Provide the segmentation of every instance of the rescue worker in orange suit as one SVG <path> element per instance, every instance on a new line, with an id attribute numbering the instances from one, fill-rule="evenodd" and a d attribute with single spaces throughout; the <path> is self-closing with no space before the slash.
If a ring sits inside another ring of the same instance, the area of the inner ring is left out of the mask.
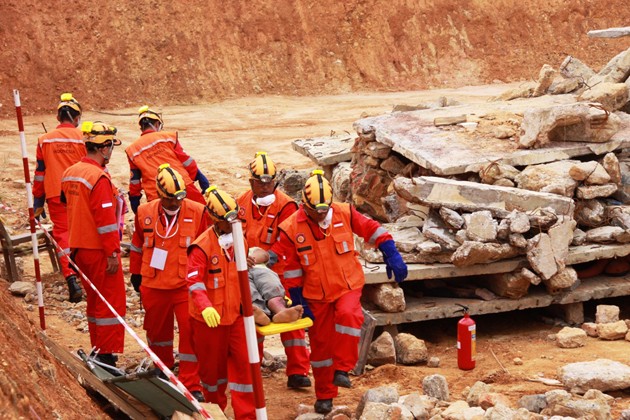
<path id="1" fill-rule="evenodd" d="M 147 203 L 159 197 L 155 184 L 158 168 L 162 163 L 167 163 L 183 177 L 186 185 L 187 198 L 205 205 L 204 197 L 202 193 L 209 185 L 208 180 L 199 169 L 195 160 L 186 153 L 179 142 L 177 132 L 169 132 L 161 131 L 163 127 L 162 116 L 145 105 L 139 109 L 139 115 L 138 120 L 142 133 L 140 137 L 125 149 L 130 168 L 129 200 L 132 210 L 136 213 L 144 190 Z M 201 191 L 193 184 L 198 180 Z"/>
<path id="2" fill-rule="evenodd" d="M 199 378 L 197 359 L 192 347 L 188 307 L 188 289 L 186 281 L 187 255 L 187 247 L 202 233 L 207 229 L 207 220 L 205 216 L 205 206 L 187 199 L 183 177 L 168 164 L 164 164 L 159 167 L 156 182 L 158 194 L 160 198 L 140 205 L 136 214 L 135 227 L 131 245 L 130 262 L 131 282 L 135 290 L 141 293 L 143 306 L 145 310 L 144 327 L 150 348 L 164 363 L 172 369 L 175 363 L 173 352 L 174 328 L 174 316 L 179 327 L 179 379 L 198 401 L 204 401 Z"/>
<path id="3" fill-rule="evenodd" d="M 245 232 L 248 245 L 252 247 L 260 247 L 268 252 L 279 236 L 278 226 L 292 214 L 297 211 L 297 203 L 284 193 L 276 188 L 276 166 L 269 156 L 264 152 L 258 152 L 249 166 L 251 176 L 249 180 L 251 188 L 237 199 L 240 209 L 239 217 L 243 222 L 243 228 Z M 311 382 L 307 375 L 309 371 L 309 351 L 306 343 L 304 330 L 297 330 L 280 334 L 287 358 L 286 373 L 288 377 L 286 385 L 290 388 L 299 388 L 311 386 Z M 274 272 L 278 274 L 281 280 L 284 269 L 284 261 L 278 261 L 277 255 L 270 253 L 272 260 L 269 264 Z M 285 290 L 292 288 L 294 284 L 283 282 Z M 259 337 L 259 349 L 262 355 L 262 346 L 264 337 Z"/>
<path id="4" fill-rule="evenodd" d="M 238 275 L 234 253 L 231 221 L 238 217 L 238 206 L 233 197 L 211 185 L 206 191 L 207 208 L 214 225 L 197 238 L 188 249 L 187 280 L 188 284 L 193 346 L 199 365 L 199 371 L 205 399 L 220 406 L 223 411 L 227 407 L 226 387 L 230 389 L 232 407 L 237 420 L 244 419 L 256 419 L 256 413 L 253 386 L 249 364 L 244 323 L 241 311 L 241 296 Z"/>
<path id="5" fill-rule="evenodd" d="M 302 204 L 299 210 L 280 225 L 281 235 L 274 249 L 278 255 L 284 255 L 286 259 L 284 279 L 302 285 L 292 295 L 297 304 L 307 304 L 314 317 L 314 324 L 309 330 L 311 349 L 311 365 L 315 382 L 316 399 L 315 412 L 325 414 L 333 409 L 332 399 L 337 396 L 339 386 L 349 388 L 351 384 L 348 373 L 356 364 L 358 357 L 358 346 L 363 318 L 360 299 L 365 280 L 362 267 L 356 256 L 353 233 L 363 237 L 365 241 L 378 247 L 383 254 L 389 279 L 394 274 L 396 283 L 402 282 L 407 276 L 407 267 L 397 250 L 390 234 L 377 222 L 362 215 L 349 204 L 332 202 L 332 189 L 321 170 L 316 170 L 306 182 L 302 194 Z"/>
<path id="6" fill-rule="evenodd" d="M 84 122 L 82 126 L 87 155 L 64 172 L 61 180 L 62 198 L 67 203 L 69 231 L 69 243 L 74 261 L 81 270 L 120 316 L 124 318 L 126 310 L 126 293 L 120 257 L 120 243 L 119 218 L 122 211 L 123 202 L 112 182 L 105 166 L 110 160 L 115 146 L 120 145 L 120 140 L 116 138 L 116 128 L 101 122 Z M 97 360 L 115 367 L 117 359 L 116 353 L 122 353 L 124 348 L 124 327 L 106 305 L 85 281 L 83 285 L 86 292 L 88 325 L 91 345 L 99 352 Z"/>
<path id="7" fill-rule="evenodd" d="M 76 303 L 81 301 L 83 293 L 78 283 L 76 274 L 70 265 L 67 256 L 70 252 L 68 244 L 68 218 L 65 205 L 60 201 L 61 189 L 61 178 L 63 173 L 67 168 L 81 160 L 87 154 L 83 140 L 83 133 L 78 128 L 82 112 L 81 106 L 71 93 L 65 93 L 60 96 L 60 101 L 57 107 L 57 118 L 59 125 L 53 130 L 39 137 L 36 153 L 37 164 L 33 182 L 34 210 L 36 216 L 45 216 L 43 203 L 47 202 L 49 215 L 53 225 L 52 235 L 63 251 L 58 253 L 62 273 L 67 283 L 70 302 Z"/>

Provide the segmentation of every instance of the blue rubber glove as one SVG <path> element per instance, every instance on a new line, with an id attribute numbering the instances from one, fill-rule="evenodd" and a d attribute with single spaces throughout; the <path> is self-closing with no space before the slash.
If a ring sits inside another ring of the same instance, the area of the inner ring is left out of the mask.
<path id="1" fill-rule="evenodd" d="M 134 214 L 138 213 L 137 212 L 137 210 L 140 204 L 141 196 L 129 196 L 129 200 L 131 208 Z"/>
<path id="2" fill-rule="evenodd" d="M 302 293 L 303 289 L 302 287 L 294 287 L 289 289 L 289 294 L 292 302 L 292 306 L 298 305 L 302 305 L 304 312 L 304 316 L 311 318 L 312 320 L 316 320 L 312 312 L 308 306 L 308 304 L 304 297 Z"/>
<path id="3" fill-rule="evenodd" d="M 46 214 L 44 208 L 45 200 L 45 196 L 40 196 L 42 197 L 34 197 L 33 209 L 34 211 L 35 219 L 39 220 L 41 217 L 41 219 L 45 219 L 46 218 Z"/>
<path id="4" fill-rule="evenodd" d="M 394 241 L 390 239 L 385 241 L 379 245 L 378 249 L 382 252 L 384 261 L 386 265 L 387 278 L 391 280 L 393 272 L 396 283 L 401 283 L 407 277 L 408 273 L 407 265 L 404 262 L 401 256 L 397 250 Z"/>
<path id="5" fill-rule="evenodd" d="M 195 180 L 198 181 L 200 188 L 202 193 L 206 192 L 205 191 L 210 185 L 208 180 L 198 168 L 197 174 Z"/>

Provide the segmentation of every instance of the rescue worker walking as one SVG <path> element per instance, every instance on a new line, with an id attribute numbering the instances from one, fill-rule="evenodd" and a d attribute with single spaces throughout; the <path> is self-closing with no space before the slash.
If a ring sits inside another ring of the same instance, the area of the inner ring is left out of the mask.
<path id="1" fill-rule="evenodd" d="M 102 122 L 84 122 L 82 126 L 87 155 L 64 172 L 61 180 L 62 200 L 67 202 L 69 231 L 69 245 L 72 251 L 73 260 L 119 315 L 124 318 L 126 310 L 126 294 L 120 258 L 120 246 L 119 215 L 122 210 L 123 202 L 112 183 L 105 166 L 110 161 L 114 147 L 122 143 L 115 137 L 117 129 Z M 114 353 L 122 353 L 124 348 L 124 328 L 106 305 L 91 288 L 84 282 L 87 298 L 87 314 L 91 345 L 99 352 L 97 358 L 100 362 L 115 366 L 117 358 Z"/>
<path id="2" fill-rule="evenodd" d="M 249 166 L 251 176 L 249 180 L 251 189 L 242 194 L 237 201 L 240 208 L 239 213 L 246 236 L 247 242 L 250 247 L 260 247 L 268 252 L 279 236 L 278 226 L 298 209 L 297 203 L 284 193 L 278 189 L 275 181 L 276 173 L 276 166 L 266 152 L 258 152 Z M 280 334 L 287 358 L 286 373 L 288 377 L 286 385 L 290 388 L 299 388 L 311 386 L 311 382 L 307 375 L 309 371 L 309 352 L 305 337 L 305 331 L 301 329 Z M 270 253 L 273 260 L 268 264 L 274 272 L 278 273 L 286 292 L 297 285 L 282 279 L 285 264 L 283 260 L 278 261 L 277 255 Z M 263 337 L 259 337 L 261 354 Z"/>
<path id="3" fill-rule="evenodd" d="M 142 132 L 141 136 L 129 146 L 125 150 L 130 167 L 129 201 L 132 209 L 135 214 L 139 205 L 143 189 L 148 203 L 158 197 L 155 181 L 159 166 L 166 162 L 184 178 L 187 198 L 205 205 L 203 192 L 209 185 L 208 180 L 199 169 L 195 160 L 186 153 L 179 142 L 177 132 L 167 132 L 161 131 L 163 127 L 162 116 L 145 105 L 139 109 L 138 122 Z M 194 181 L 198 181 L 201 191 L 195 187 Z"/>
<path id="4" fill-rule="evenodd" d="M 232 407 L 237 420 L 256 418 L 256 412 L 251 371 L 248 367 L 249 363 L 244 323 L 241 311 L 241 297 L 238 274 L 234 253 L 231 221 L 238 217 L 238 206 L 233 197 L 211 185 L 206 191 L 207 209 L 215 224 L 197 238 L 188 250 L 187 280 L 188 284 L 193 346 L 199 362 L 199 372 L 206 401 L 218 404 L 224 411 L 227 405 L 226 386 L 230 389 Z"/>
<path id="5" fill-rule="evenodd" d="M 315 381 L 316 399 L 315 412 L 325 414 L 333 409 L 332 399 L 337 396 L 339 386 L 349 388 L 351 384 L 348 373 L 355 366 L 358 359 L 358 347 L 363 319 L 360 297 L 365 281 L 362 267 L 356 256 L 353 233 L 363 237 L 365 241 L 378 247 L 383 254 L 389 279 L 394 274 L 396 283 L 402 282 L 407 276 L 407 267 L 397 250 L 390 234 L 377 222 L 362 215 L 348 203 L 332 203 L 332 189 L 321 170 L 316 170 L 306 182 L 302 194 L 302 204 L 299 210 L 280 225 L 280 239 L 273 249 L 277 254 L 286 256 L 284 280 L 301 286 L 292 295 L 298 303 L 303 303 L 298 295 L 302 294 L 314 316 L 314 324 L 309 330 L 311 349 L 311 364 Z"/>
<path id="6" fill-rule="evenodd" d="M 176 317 L 179 330 L 179 379 L 198 401 L 204 401 L 198 373 L 197 359 L 193 351 L 192 346 L 188 308 L 188 289 L 186 281 L 187 255 L 187 247 L 202 233 L 207 229 L 207 220 L 205 216 L 205 206 L 187 199 L 183 177 L 168 164 L 164 164 L 159 167 L 156 181 L 157 191 L 160 198 L 140 205 L 136 214 L 134 232 L 131 245 L 130 262 L 131 282 L 135 290 L 141 293 L 142 303 L 145 310 L 144 327 L 149 345 L 154 352 L 169 368 L 173 369 L 175 362 L 173 352 L 174 328 L 174 317 Z"/>
<path id="7" fill-rule="evenodd" d="M 76 303 L 81 301 L 83 293 L 78 283 L 75 271 L 70 267 L 68 259 L 69 251 L 68 240 L 68 218 L 65 205 L 60 202 L 62 174 L 67 168 L 81 160 L 87 154 L 83 140 L 83 133 L 77 128 L 82 114 L 81 106 L 71 93 L 65 93 L 60 96 L 60 101 L 57 107 L 57 118 L 59 125 L 53 130 L 40 136 L 38 142 L 36 153 L 37 164 L 33 181 L 34 211 L 36 216 L 43 215 L 44 203 L 47 202 L 50 219 L 53 224 L 52 235 L 63 251 L 57 253 L 59 258 L 62 272 L 68 287 L 70 302 Z"/>

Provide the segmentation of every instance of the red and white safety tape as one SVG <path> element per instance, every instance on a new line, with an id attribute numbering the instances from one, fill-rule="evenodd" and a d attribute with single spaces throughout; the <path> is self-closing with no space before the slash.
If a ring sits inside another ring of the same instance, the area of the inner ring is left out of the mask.
<path id="1" fill-rule="evenodd" d="M 179 390 L 193 405 L 205 419 L 213 419 L 209 413 L 205 410 L 182 383 L 178 379 L 174 374 L 136 333 L 115 310 L 89 279 L 80 269 L 68 255 L 69 262 L 77 272 L 97 294 L 99 298 L 103 301 L 129 334 L 130 334 L 160 369 Z M 55 246 L 58 252 L 63 252 L 59 245 L 37 219 L 35 222 L 38 226 Z"/>
<path id="2" fill-rule="evenodd" d="M 16 213 L 16 210 L 12 208 L 12 207 L 1 202 L 0 203 L 0 210 L 2 210 L 7 211 L 12 213 Z"/>

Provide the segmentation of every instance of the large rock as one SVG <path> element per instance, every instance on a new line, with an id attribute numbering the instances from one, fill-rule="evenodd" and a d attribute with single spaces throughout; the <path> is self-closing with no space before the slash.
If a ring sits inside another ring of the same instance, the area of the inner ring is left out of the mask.
<path id="1" fill-rule="evenodd" d="M 621 109 L 628 101 L 628 87 L 623 83 L 600 83 L 585 91 L 577 99 L 581 101 L 600 103 L 606 110 L 615 111 Z"/>
<path id="2" fill-rule="evenodd" d="M 558 347 L 563 348 L 575 348 L 582 347 L 586 344 L 587 334 L 583 329 L 577 328 L 567 327 L 563 327 L 556 335 L 556 343 Z"/>
<path id="3" fill-rule="evenodd" d="M 406 309 L 406 304 L 403 291 L 397 284 L 381 283 L 373 286 L 365 288 L 365 294 L 366 298 L 378 307 L 385 312 L 402 312 Z"/>
<path id="4" fill-rule="evenodd" d="M 377 366 L 388 364 L 396 364 L 396 353 L 394 341 L 390 333 L 385 331 L 376 339 L 371 343 L 368 352 L 367 361 L 370 365 Z"/>
<path id="5" fill-rule="evenodd" d="M 428 395 L 442 401 L 449 401 L 449 389 L 448 384 L 445 377 L 439 374 L 435 374 L 424 377 L 422 383 L 422 387 L 424 394 Z"/>
<path id="6" fill-rule="evenodd" d="M 494 220 L 490 211 L 484 210 L 486 211 L 478 211 L 464 216 L 466 223 L 466 233 L 468 238 L 473 241 L 486 242 L 491 242 L 496 240 L 498 223 Z"/>
<path id="7" fill-rule="evenodd" d="M 399 364 L 411 365 L 428 361 L 428 351 L 425 343 L 423 340 L 419 339 L 411 334 L 401 333 L 394 338 L 394 343 L 396 351 L 396 359 Z"/>
<path id="8" fill-rule="evenodd" d="M 396 388 L 391 386 L 383 386 L 379 387 L 370 389 L 364 393 L 357 407 L 355 415 L 359 418 L 361 418 L 367 403 L 375 403 L 392 404 L 397 402 L 399 398 L 398 392 Z"/>
<path id="9" fill-rule="evenodd" d="M 595 322 L 599 324 L 602 323 L 611 323 L 619 321 L 620 310 L 619 306 L 613 305 L 597 305 L 596 307 Z"/>
<path id="10" fill-rule="evenodd" d="M 352 192 L 350 188 L 350 178 L 352 171 L 352 169 L 349 162 L 341 162 L 335 166 L 332 172 L 332 177 L 331 184 L 333 188 L 334 197 L 335 201 L 344 202 L 349 202 L 352 196 Z"/>
<path id="11" fill-rule="evenodd" d="M 577 186 L 578 182 L 570 176 L 571 170 L 580 162 L 572 160 L 565 160 L 539 165 L 531 165 L 525 168 L 515 179 L 516 184 L 520 188 L 533 191 L 549 192 L 567 197 L 572 197 Z"/>
<path id="12" fill-rule="evenodd" d="M 613 58 L 595 75 L 588 79 L 587 86 L 594 86 L 601 83 L 620 83 L 627 79 L 630 72 L 630 47 L 628 49 L 619 53 Z"/>
<path id="13" fill-rule="evenodd" d="M 512 258 L 521 254 L 521 251 L 517 248 L 508 244 L 486 243 L 471 241 L 465 241 L 453 254 L 450 261 L 456 266 L 460 267 L 483 263 L 487 263 L 504 259 Z"/>
<path id="14" fill-rule="evenodd" d="M 628 331 L 628 327 L 624 321 L 616 321 L 618 322 L 605 323 L 597 324 L 598 335 L 600 339 L 609 340 L 617 340 L 624 339 Z"/>
<path id="15" fill-rule="evenodd" d="M 572 267 L 565 267 L 561 269 L 557 273 L 547 280 L 542 280 L 547 290 L 550 294 L 554 294 L 573 289 L 578 285 L 579 285 L 579 281 L 576 270 Z"/>
<path id="16" fill-rule="evenodd" d="M 529 109 L 524 112 L 519 143 L 520 148 L 539 148 L 553 141 L 564 142 L 568 141 L 602 143 L 609 141 L 615 133 L 620 129 L 620 118 L 614 114 L 610 114 L 587 103 L 573 103 L 575 104 L 562 105 L 546 108 Z"/>
<path id="17" fill-rule="evenodd" d="M 529 240 L 528 243 L 527 258 L 533 270 L 545 280 L 548 280 L 558 272 L 558 267 L 556 263 L 551 239 L 548 234 L 540 233 Z"/>
<path id="18" fill-rule="evenodd" d="M 594 71 L 580 60 L 576 58 L 571 56 L 567 56 L 560 66 L 560 71 L 565 77 L 570 78 L 579 79 L 585 81 L 589 79 L 596 74 Z"/>
<path id="19" fill-rule="evenodd" d="M 590 389 L 595 389 L 603 392 L 617 390 L 625 389 L 630 387 L 630 366 L 619 362 L 605 359 L 599 359 L 594 361 L 573 363 L 563 366 L 558 371 L 558 377 L 561 382 L 573 392 L 579 393 L 583 393 Z"/>

